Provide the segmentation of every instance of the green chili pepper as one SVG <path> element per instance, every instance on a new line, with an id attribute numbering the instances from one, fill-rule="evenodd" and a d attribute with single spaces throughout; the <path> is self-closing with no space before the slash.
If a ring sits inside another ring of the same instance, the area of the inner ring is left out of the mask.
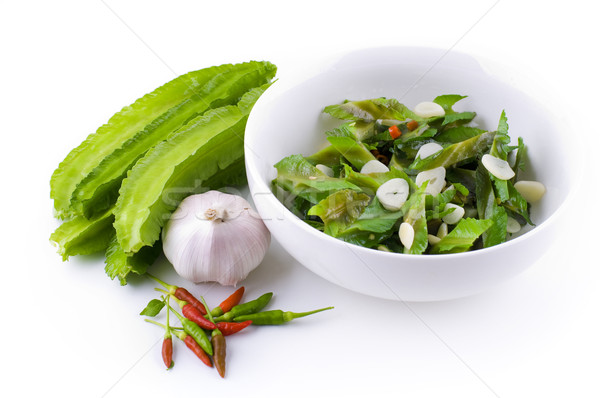
<path id="1" fill-rule="evenodd" d="M 220 316 L 213 318 L 215 322 L 227 321 L 231 321 L 235 318 L 239 316 L 256 313 L 262 309 L 268 304 L 272 297 L 274 293 L 270 292 L 264 294 L 256 299 L 245 303 L 234 306 L 231 310 Z"/>
<path id="2" fill-rule="evenodd" d="M 173 312 L 180 320 L 184 330 L 187 334 L 191 335 L 193 339 L 197 342 L 208 355 L 213 355 L 213 351 L 212 346 L 208 337 L 204 331 L 199 325 L 194 322 L 190 320 L 185 318 L 177 312 L 171 308 Z"/>
<path id="3" fill-rule="evenodd" d="M 332 309 L 335 307 L 327 307 L 312 311 L 300 313 L 296 313 L 288 311 L 285 312 L 281 310 L 273 310 L 238 316 L 233 319 L 236 322 L 251 320 L 253 325 L 279 325 L 297 318 L 303 317 L 323 311 Z"/>

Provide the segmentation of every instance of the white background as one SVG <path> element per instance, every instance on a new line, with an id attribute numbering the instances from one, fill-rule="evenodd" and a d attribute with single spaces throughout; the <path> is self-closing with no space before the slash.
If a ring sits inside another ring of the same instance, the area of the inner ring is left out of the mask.
<path id="1" fill-rule="evenodd" d="M 600 370 L 599 273 L 597 256 L 598 234 L 597 177 L 587 177 L 557 243 L 529 270 L 509 282 L 475 297 L 439 303 L 403 303 L 366 297 L 327 283 L 292 260 L 275 242 L 262 265 L 244 283 L 249 299 L 269 290 L 277 293 L 270 308 L 305 310 L 334 304 L 335 310 L 278 327 L 257 328 L 229 338 L 228 373 L 224 381 L 194 358 L 181 343 L 175 346 L 175 368 L 166 373 L 160 357 L 161 329 L 144 322 L 138 313 L 155 294 L 152 283 L 140 278 L 124 287 L 104 276 L 103 257 L 75 258 L 63 264 L 47 239 L 58 223 L 53 219 L 48 182 L 52 171 L 67 153 L 123 106 L 179 74 L 211 65 L 265 58 L 278 66 L 281 80 L 323 55 L 378 45 L 424 45 L 461 51 L 505 65 L 504 74 L 513 83 L 543 101 L 560 103 L 554 110 L 570 120 L 576 128 L 565 132 L 591 149 L 587 168 L 597 174 L 598 64 L 597 56 L 598 24 L 590 2 L 466 1 L 305 1 L 301 2 L 251 1 L 95 1 L 0 2 L 0 55 L 1 175 L 3 311 L 0 332 L 0 389 L 14 391 L 4 396 L 121 397 L 146 396 L 233 396 L 268 397 L 316 395 L 434 397 L 600 397 L 597 376 Z M 156 264 L 154 272 L 174 283 L 181 283 L 216 304 L 233 289 L 209 285 L 192 286 L 179 279 L 164 260 Z"/>

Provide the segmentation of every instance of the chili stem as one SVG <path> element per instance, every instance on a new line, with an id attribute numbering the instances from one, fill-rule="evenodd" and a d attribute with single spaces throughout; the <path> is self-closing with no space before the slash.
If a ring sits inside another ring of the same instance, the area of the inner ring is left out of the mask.
<path id="1" fill-rule="evenodd" d="M 144 320 L 147 322 L 157 325 L 165 329 L 166 329 L 166 326 L 165 325 L 155 321 L 151 319 L 145 318 Z"/>
<path id="2" fill-rule="evenodd" d="M 178 299 L 178 298 L 172 295 L 172 297 L 179 306 L 181 308 L 187 304 L 190 304 L 186 302 L 186 301 Z"/>
<path id="3" fill-rule="evenodd" d="M 210 310 L 209 312 L 209 308 L 203 296 L 200 296 L 200 299 L 207 311 L 207 315 L 209 319 L 212 323 L 216 323 L 214 321 L 214 319 L 212 315 Z M 212 332 L 212 336 L 219 335 L 221 335 L 222 334 L 220 330 L 217 328 L 215 328 Z"/>
<path id="4" fill-rule="evenodd" d="M 169 301 L 170 299 L 170 295 L 167 295 L 166 300 L 167 311 L 166 318 L 166 329 L 165 338 L 171 338 L 171 334 L 169 321 L 170 311 L 169 312 L 170 305 Z"/>
<path id="5" fill-rule="evenodd" d="M 160 284 L 167 289 L 168 289 L 169 293 L 174 293 L 177 288 L 176 286 L 168 284 L 167 283 L 152 275 L 148 273 L 145 274 L 145 275 L 156 282 Z"/>
<path id="6" fill-rule="evenodd" d="M 171 307 L 172 308 L 169 308 L 177 317 L 181 322 L 185 319 L 184 317 Z"/>
<path id="7" fill-rule="evenodd" d="M 284 312 L 284 320 L 286 321 L 290 321 L 297 318 L 303 317 L 327 310 L 333 309 L 335 307 L 325 307 L 327 308 L 323 308 L 311 311 L 299 313 L 289 312 L 291 311 Z"/>

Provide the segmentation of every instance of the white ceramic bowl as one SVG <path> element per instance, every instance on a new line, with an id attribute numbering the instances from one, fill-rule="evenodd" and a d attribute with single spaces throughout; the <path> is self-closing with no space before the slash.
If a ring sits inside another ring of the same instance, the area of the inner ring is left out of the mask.
<path id="1" fill-rule="evenodd" d="M 572 138 L 563 122 L 523 93 L 484 71 L 475 59 L 467 55 L 433 49 L 400 47 L 367 49 L 347 54 L 336 60 L 316 66 L 316 72 L 306 77 L 278 81 L 260 98 L 251 113 L 245 133 L 247 174 L 251 194 L 258 211 L 275 239 L 299 262 L 320 276 L 334 283 L 357 292 L 388 299 L 412 301 L 430 301 L 457 298 L 477 293 L 515 276 L 536 262 L 558 233 L 560 222 L 574 189 L 579 162 Z M 523 137 L 528 148 L 529 170 L 523 178 L 542 181 L 548 189 L 542 201 L 534 206 L 532 212 L 535 228 L 498 246 L 466 253 L 439 255 L 409 255 L 383 252 L 352 245 L 331 237 L 309 226 L 286 209 L 270 191 L 270 182 L 277 175 L 273 165 L 284 157 L 293 154 L 310 155 L 326 144 L 325 131 L 340 123 L 321 112 L 326 105 L 339 103 L 345 99 L 364 99 L 378 97 L 395 98 L 410 107 L 443 94 L 460 94 L 469 96 L 457 104 L 456 110 L 475 110 L 478 115 L 475 121 L 485 129 L 495 130 L 502 109 L 506 110 L 511 138 Z"/>

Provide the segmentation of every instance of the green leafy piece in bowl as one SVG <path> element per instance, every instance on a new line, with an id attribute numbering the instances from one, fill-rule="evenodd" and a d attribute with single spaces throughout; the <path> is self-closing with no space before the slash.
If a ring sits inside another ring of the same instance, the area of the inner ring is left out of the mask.
<path id="1" fill-rule="evenodd" d="M 272 183 L 274 190 L 286 193 L 284 204 L 310 225 L 333 237 L 365 247 L 408 254 L 449 254 L 493 246 L 504 242 L 523 225 L 531 224 L 530 205 L 515 187 L 518 169 L 524 169 L 526 149 L 522 139 L 515 145 L 511 145 L 506 114 L 502 112 L 497 129 L 492 131 L 469 125 L 477 115 L 473 111 L 456 112 L 453 107 L 466 96 L 450 94 L 438 96 L 432 101 L 417 105 L 414 111 L 394 99 L 376 98 L 326 106 L 324 112 L 343 121 L 341 125 L 326 133 L 330 145 L 311 156 L 292 155 L 275 164 L 278 174 Z M 516 186 L 528 187 L 533 185 L 531 181 Z M 512 156 L 515 160 L 512 165 L 507 162 Z M 321 170 L 330 171 L 328 177 Z"/>

